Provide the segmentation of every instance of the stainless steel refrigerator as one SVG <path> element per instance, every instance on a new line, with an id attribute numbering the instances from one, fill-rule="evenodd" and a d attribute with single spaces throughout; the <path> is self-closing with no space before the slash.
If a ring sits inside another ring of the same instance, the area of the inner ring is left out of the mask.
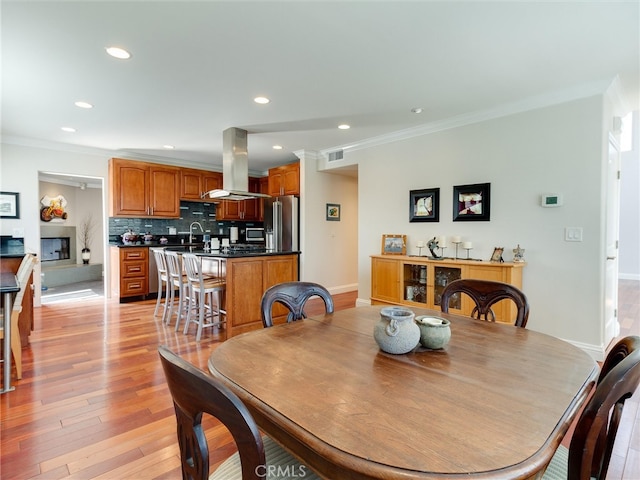
<path id="1" fill-rule="evenodd" d="M 264 222 L 265 236 L 267 240 L 267 248 L 270 248 L 270 235 L 273 235 L 273 250 L 278 251 L 299 251 L 299 198 L 292 195 L 264 199 Z"/>

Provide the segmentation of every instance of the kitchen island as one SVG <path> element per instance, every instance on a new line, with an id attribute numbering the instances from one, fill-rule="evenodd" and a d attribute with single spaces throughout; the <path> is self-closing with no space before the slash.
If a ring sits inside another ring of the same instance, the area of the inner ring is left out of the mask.
<path id="1" fill-rule="evenodd" d="M 227 338 L 249 331 L 263 328 L 260 309 L 260 304 L 263 293 L 268 288 L 279 283 L 298 280 L 298 268 L 299 252 L 278 252 L 261 249 L 241 251 L 224 250 L 216 251 L 209 251 L 196 247 L 167 247 L 168 250 L 173 250 L 184 253 L 193 253 L 202 257 L 203 271 L 214 270 L 219 262 L 223 266 L 222 271 L 226 278 L 226 288 L 224 306 L 226 313 L 226 330 Z M 285 323 L 288 310 L 277 304 L 274 308 L 274 323 Z"/>

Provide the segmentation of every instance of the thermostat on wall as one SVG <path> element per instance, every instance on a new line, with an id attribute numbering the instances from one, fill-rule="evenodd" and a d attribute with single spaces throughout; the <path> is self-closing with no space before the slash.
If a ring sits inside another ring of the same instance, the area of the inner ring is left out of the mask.
<path id="1" fill-rule="evenodd" d="M 553 193 L 554 194 L 541 194 L 541 207 L 560 207 L 563 203 L 562 195 Z"/>

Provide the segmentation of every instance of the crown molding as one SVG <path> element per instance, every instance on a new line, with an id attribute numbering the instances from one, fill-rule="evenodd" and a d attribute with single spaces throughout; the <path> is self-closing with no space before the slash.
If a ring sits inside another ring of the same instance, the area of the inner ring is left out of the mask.
<path id="1" fill-rule="evenodd" d="M 344 150 L 345 155 L 349 152 L 370 148 L 381 145 L 447 130 L 538 109 L 606 93 L 612 84 L 612 80 L 602 80 L 562 90 L 530 97 L 526 99 L 497 106 L 493 108 L 467 113 L 425 124 L 415 127 L 367 139 L 362 141 L 338 146 L 321 150 L 321 154 L 326 156 L 337 150 Z"/>

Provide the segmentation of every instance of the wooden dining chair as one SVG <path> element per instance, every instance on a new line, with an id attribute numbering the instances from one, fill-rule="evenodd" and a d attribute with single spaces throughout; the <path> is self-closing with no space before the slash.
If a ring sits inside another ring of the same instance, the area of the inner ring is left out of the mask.
<path id="1" fill-rule="evenodd" d="M 16 379 L 22 379 L 22 348 L 19 329 L 19 318 L 22 311 L 22 302 L 26 291 L 31 288 L 28 282 L 32 272 L 38 260 L 36 256 L 32 254 L 26 254 L 23 258 L 16 274 L 17 280 L 20 286 L 20 290 L 13 299 L 12 309 L 10 313 L 10 322 L 11 326 L 10 339 L 11 354 L 13 358 L 16 370 Z M 0 319 L 0 339 L 4 339 L 4 324 Z M 4 317 L 4 307 L 0 313 L 0 318 Z"/>
<path id="2" fill-rule="evenodd" d="M 235 479 L 250 480 L 267 478 L 271 480 L 297 478 L 308 480 L 320 480 L 309 468 L 302 464 L 267 436 L 261 436 L 253 417 L 239 398 L 217 379 L 209 375 L 182 359 L 165 346 L 160 346 L 158 350 L 166 379 L 173 400 L 177 424 L 177 434 L 180 451 L 183 479 L 204 480 L 224 480 Z M 202 420 L 203 414 L 211 415 L 219 420 L 229 430 L 239 451 L 222 463 L 210 476 L 209 449 L 206 437 L 202 430 Z"/>
<path id="3" fill-rule="evenodd" d="M 491 307 L 498 302 L 505 299 L 509 299 L 516 303 L 517 309 L 517 315 L 515 321 L 515 326 L 525 328 L 528 320 L 529 312 L 529 304 L 526 295 L 520 290 L 514 286 L 506 283 L 486 280 L 472 279 L 458 279 L 447 284 L 442 293 L 441 300 L 441 311 L 445 313 L 449 312 L 449 305 L 452 296 L 457 293 L 463 293 L 469 296 L 474 301 L 475 306 L 470 315 L 474 318 L 495 322 L 495 315 Z"/>
<path id="4" fill-rule="evenodd" d="M 273 326 L 272 310 L 275 302 L 284 305 L 289 311 L 287 318 L 287 323 L 307 317 L 304 311 L 304 306 L 308 299 L 315 296 L 319 297 L 324 301 L 326 313 L 334 313 L 334 305 L 332 296 L 325 287 L 316 283 L 295 281 L 277 284 L 267 289 L 264 293 L 261 300 L 261 313 L 263 325 L 265 328 Z"/>
<path id="5" fill-rule="evenodd" d="M 626 400 L 631 397 L 640 385 L 640 336 L 629 336 L 620 340 L 610 351 L 603 364 L 595 392 L 580 415 L 568 448 L 560 446 L 551 461 L 542 480 L 583 480 L 588 479 L 605 480 L 616 435 Z"/>

